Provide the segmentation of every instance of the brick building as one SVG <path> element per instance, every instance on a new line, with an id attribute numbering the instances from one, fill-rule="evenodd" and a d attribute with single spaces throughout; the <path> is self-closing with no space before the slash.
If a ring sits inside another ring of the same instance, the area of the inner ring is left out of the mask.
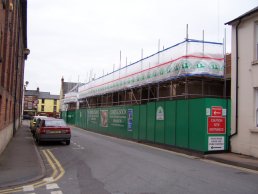
<path id="1" fill-rule="evenodd" d="M 0 153 L 2 152 L 12 137 L 15 133 L 20 124 L 22 112 L 23 89 L 24 73 L 24 67 L 25 61 L 29 52 L 27 48 L 27 0 L 6 0 L 4 1 L 0 1 Z"/>
<path id="2" fill-rule="evenodd" d="M 24 106 L 23 115 L 26 116 L 26 115 L 29 116 L 33 116 L 37 115 L 37 108 L 39 95 L 40 93 L 39 88 L 36 89 L 38 90 L 25 90 L 24 95 Z"/>

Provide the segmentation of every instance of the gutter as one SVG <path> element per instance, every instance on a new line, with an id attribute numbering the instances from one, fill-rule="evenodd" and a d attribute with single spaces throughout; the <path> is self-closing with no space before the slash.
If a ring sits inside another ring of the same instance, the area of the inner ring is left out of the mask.
<path id="1" fill-rule="evenodd" d="M 236 107 L 236 111 L 235 126 L 235 132 L 229 136 L 229 141 L 230 143 L 230 139 L 234 136 L 238 134 L 238 111 L 239 113 L 238 108 L 238 99 L 239 87 L 239 83 L 238 79 L 239 75 L 239 50 L 238 45 L 239 47 L 238 42 L 238 28 L 241 22 L 241 18 L 239 21 L 238 19 L 238 22 L 236 26 L 236 105 L 235 103 Z"/>

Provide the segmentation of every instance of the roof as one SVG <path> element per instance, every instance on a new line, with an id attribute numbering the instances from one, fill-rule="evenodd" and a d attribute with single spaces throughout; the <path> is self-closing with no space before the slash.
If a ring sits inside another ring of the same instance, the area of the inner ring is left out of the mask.
<path id="1" fill-rule="evenodd" d="M 50 92 L 40 92 L 38 98 L 41 99 L 59 99 L 59 95 L 51 95 Z"/>
<path id="2" fill-rule="evenodd" d="M 239 20 L 243 20 L 242 19 L 258 12 L 258 6 L 254 8 L 247 12 L 232 20 L 224 24 L 228 25 L 231 25 L 235 22 Z"/>
<path id="3" fill-rule="evenodd" d="M 72 82 L 63 82 L 63 94 L 66 94 L 67 93 L 75 87 L 78 83 Z"/>
<path id="4" fill-rule="evenodd" d="M 39 95 L 39 91 L 35 90 L 25 90 L 25 94 L 23 95 L 28 96 L 38 96 Z"/>

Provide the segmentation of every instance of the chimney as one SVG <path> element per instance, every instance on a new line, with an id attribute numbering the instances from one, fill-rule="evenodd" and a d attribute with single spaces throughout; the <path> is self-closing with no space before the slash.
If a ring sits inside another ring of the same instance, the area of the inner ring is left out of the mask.
<path id="1" fill-rule="evenodd" d="M 37 87 L 37 92 L 39 92 L 39 87 Z"/>

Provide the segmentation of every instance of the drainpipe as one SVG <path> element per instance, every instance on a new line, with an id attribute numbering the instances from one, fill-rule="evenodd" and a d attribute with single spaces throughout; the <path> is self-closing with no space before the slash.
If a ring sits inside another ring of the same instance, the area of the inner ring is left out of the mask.
<path id="1" fill-rule="evenodd" d="M 241 18 L 239 21 L 238 19 L 238 22 L 236 26 L 236 110 L 235 127 L 235 132 L 229 136 L 229 142 L 230 144 L 230 139 L 234 136 L 238 134 L 238 93 L 239 89 L 237 88 L 239 88 L 238 81 L 239 63 L 239 52 L 238 45 L 239 47 L 238 42 L 238 28 L 241 22 Z"/>

